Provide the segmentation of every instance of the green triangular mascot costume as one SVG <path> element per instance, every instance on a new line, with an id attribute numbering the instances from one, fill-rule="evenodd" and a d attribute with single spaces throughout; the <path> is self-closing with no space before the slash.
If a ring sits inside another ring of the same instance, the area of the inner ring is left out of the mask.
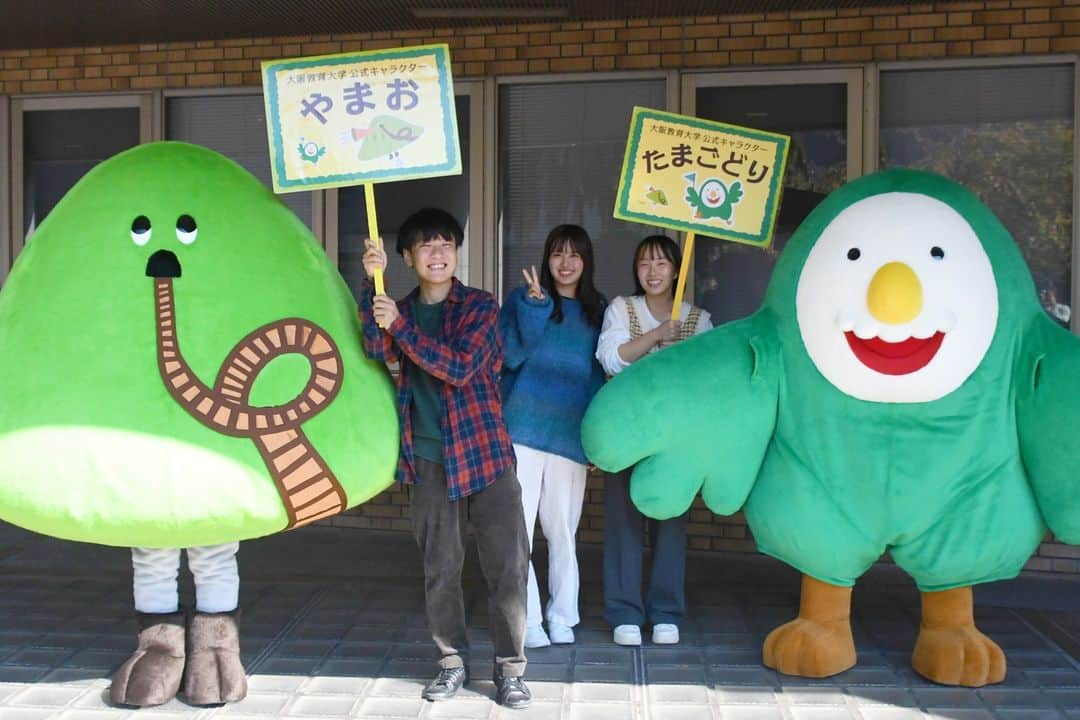
<path id="1" fill-rule="evenodd" d="M 74 540 L 133 547 L 135 605 L 140 627 L 137 650 L 113 677 L 112 701 L 137 706 L 168 702 L 182 685 L 189 704 L 212 704 L 242 699 L 247 689 L 234 616 L 239 582 L 235 558 L 237 542 L 309 523 L 365 501 L 392 483 L 399 444 L 392 385 L 385 368 L 362 358 L 355 303 L 340 276 L 300 220 L 252 175 L 225 157 L 201 147 L 171 142 L 142 145 L 101 163 L 76 184 L 47 217 L 17 260 L 0 298 L 0 518 L 41 533 Z M 188 623 L 177 604 L 177 572 L 181 548 L 186 548 L 196 587 L 196 611 Z"/>
<path id="2" fill-rule="evenodd" d="M 1070 432 L 1080 417 L 1080 342 L 1042 312 L 1025 261 L 1005 227 L 970 191 L 939 176 L 912 170 L 889 170 L 854 181 L 829 195 L 798 229 L 779 258 L 762 308 L 750 318 L 724 325 L 635 364 L 608 384 L 590 405 L 582 430 L 588 458 L 606 471 L 635 464 L 630 495 L 640 510 L 659 519 L 683 514 L 699 490 L 711 511 L 727 515 L 743 509 L 759 548 L 803 572 L 800 617 L 774 630 L 764 642 L 763 663 L 785 674 L 827 677 L 855 665 L 855 651 L 849 619 L 851 586 L 887 549 L 922 591 L 922 624 L 911 662 L 918 673 L 941 684 L 979 686 L 1005 679 L 1005 658 L 999 647 L 974 626 L 971 585 L 1016 576 L 1049 527 L 1061 541 L 1080 544 L 1080 450 Z"/>

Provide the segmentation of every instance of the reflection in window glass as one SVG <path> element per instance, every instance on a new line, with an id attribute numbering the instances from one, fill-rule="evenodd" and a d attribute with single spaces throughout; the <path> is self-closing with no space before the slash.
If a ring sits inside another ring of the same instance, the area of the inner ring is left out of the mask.
<path id="1" fill-rule="evenodd" d="M 997 214 L 1019 245 L 1031 269 L 1043 308 L 1064 326 L 1070 319 L 1073 179 L 1073 69 L 1071 65 L 882 72 L 881 81 L 880 166 L 924 168 L 947 176 L 970 188 Z"/>
<path id="2" fill-rule="evenodd" d="M 764 249 L 700 236 L 695 261 L 695 302 L 712 313 L 714 325 L 744 317 L 756 311 L 763 300 L 776 258 L 796 228 L 827 194 L 847 181 L 847 87 L 842 84 L 703 87 L 698 89 L 696 97 L 697 115 L 703 118 L 787 135 L 791 138 L 780 206 L 771 247 Z"/>
<path id="3" fill-rule="evenodd" d="M 27 238 L 63 196 L 82 176 L 98 163 L 139 143 L 139 108 L 112 108 L 106 109 L 51 110 L 23 112 L 23 234 Z"/>
<path id="4" fill-rule="evenodd" d="M 464 228 L 466 242 L 469 234 L 469 96 L 456 96 L 455 102 L 460 150 L 462 158 L 462 174 L 388 183 L 376 185 L 377 218 L 388 256 L 388 270 L 383 274 L 387 295 L 400 299 L 416 286 L 415 275 L 395 252 L 397 230 L 409 215 L 423 207 L 438 207 L 451 213 Z M 365 275 L 362 264 L 363 239 L 369 235 L 364 190 L 362 186 L 340 188 L 338 217 L 339 237 L 339 270 L 356 296 Z M 457 277 L 463 277 L 466 248 L 464 244 L 459 251 Z"/>
<path id="5" fill-rule="evenodd" d="M 500 91 L 499 104 L 500 163 L 499 172 L 499 224 L 502 258 L 503 298 L 522 281 L 521 268 L 541 263 L 544 240 L 554 226 L 565 223 L 581 224 L 593 239 L 597 288 L 608 297 L 633 292 L 632 253 L 639 239 L 660 230 L 643 225 L 613 219 L 616 192 L 634 105 L 663 109 L 666 105 L 665 81 L 659 79 L 504 86 Z"/>
<path id="6" fill-rule="evenodd" d="M 268 141 L 265 122 L 265 109 L 262 95 L 216 95 L 212 96 L 181 97 L 169 98 L 166 102 L 166 137 L 171 140 L 185 141 L 207 147 L 229 157 L 254 175 L 268 187 L 272 186 Z M 280 193 L 279 197 L 310 229 L 312 226 L 313 192 Z"/>

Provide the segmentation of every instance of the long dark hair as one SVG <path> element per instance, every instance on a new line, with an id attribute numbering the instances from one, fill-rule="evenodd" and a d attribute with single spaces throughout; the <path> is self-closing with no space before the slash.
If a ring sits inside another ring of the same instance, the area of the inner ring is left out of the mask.
<path id="1" fill-rule="evenodd" d="M 554 279 L 550 269 L 550 256 L 558 249 L 568 246 L 582 258 L 583 270 L 577 286 L 576 299 L 580 302 L 588 324 L 595 327 L 601 326 L 607 299 L 594 286 L 594 256 L 591 240 L 587 232 L 580 225 L 564 224 L 551 229 L 544 246 L 540 278 L 541 285 L 553 301 L 552 319 L 557 323 L 561 323 L 564 317 L 561 306 L 561 297 L 555 287 Z"/>
<path id="2" fill-rule="evenodd" d="M 673 264 L 674 272 L 674 278 L 671 289 L 672 297 L 674 297 L 676 291 L 678 275 L 681 270 L 682 253 L 675 241 L 663 235 L 652 235 L 644 238 L 638 245 L 633 255 L 632 274 L 635 287 L 633 295 L 641 296 L 646 294 L 638 279 L 637 268 L 638 263 L 647 251 L 651 255 L 653 250 L 657 251 Z"/>

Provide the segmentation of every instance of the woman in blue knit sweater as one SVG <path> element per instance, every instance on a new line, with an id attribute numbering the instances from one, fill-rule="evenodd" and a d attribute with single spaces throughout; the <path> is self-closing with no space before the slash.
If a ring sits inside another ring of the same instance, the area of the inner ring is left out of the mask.
<path id="1" fill-rule="evenodd" d="M 549 545 L 549 601 L 543 614 L 535 572 L 530 562 L 525 647 L 532 648 L 574 642 L 573 627 L 578 624 L 579 578 L 575 539 L 586 487 L 587 462 L 580 440 L 580 422 L 591 399 L 604 382 L 604 375 L 594 355 L 606 304 L 593 282 L 594 265 L 592 243 L 584 228 L 574 225 L 556 226 L 547 236 L 539 277 L 535 268 L 522 271 L 527 283 L 510 293 L 500 312 L 500 328 L 504 344 L 504 373 L 502 385 L 504 416 L 514 447 L 530 547 L 537 516 Z M 548 632 L 541 626 L 546 616 Z"/>

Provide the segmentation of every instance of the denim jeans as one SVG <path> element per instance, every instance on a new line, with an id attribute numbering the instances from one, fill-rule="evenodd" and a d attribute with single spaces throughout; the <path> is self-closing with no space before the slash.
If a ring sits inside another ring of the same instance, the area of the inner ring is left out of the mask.
<path id="1" fill-rule="evenodd" d="M 631 469 L 607 475 L 605 482 L 605 515 L 603 569 L 605 618 L 613 626 L 625 624 L 637 625 L 670 623 L 679 626 L 685 613 L 685 577 L 687 512 L 679 517 L 661 521 L 648 521 L 655 523 L 655 534 L 649 534 L 653 537 L 652 566 L 646 597 L 642 601 L 643 551 L 643 533 L 646 519 L 632 503 L 629 490 Z"/>

